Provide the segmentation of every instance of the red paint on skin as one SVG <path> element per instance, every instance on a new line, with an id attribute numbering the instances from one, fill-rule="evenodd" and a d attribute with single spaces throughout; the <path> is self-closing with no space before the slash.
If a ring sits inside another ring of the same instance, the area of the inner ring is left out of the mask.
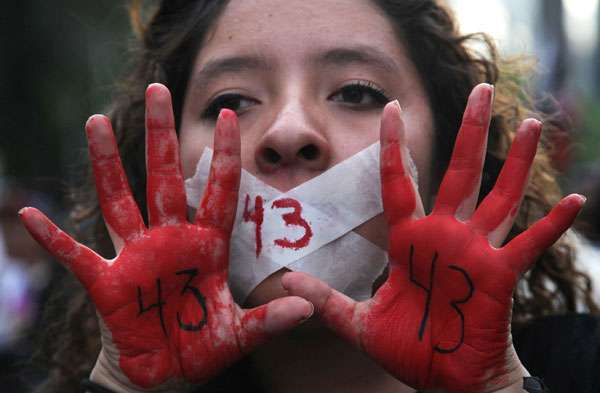
<path id="1" fill-rule="evenodd" d="M 404 168 L 402 164 L 403 160 L 397 130 L 402 121 L 399 108 L 394 108 L 395 104 L 388 104 L 384 109 L 381 124 L 381 136 L 380 169 L 382 189 L 390 190 L 386 193 L 382 193 L 382 201 L 386 218 L 389 225 L 393 225 L 397 220 L 409 217 L 415 211 L 416 205 L 416 194 L 413 189 L 411 180 Z"/>
<path id="2" fill-rule="evenodd" d="M 208 182 L 198 209 L 194 223 L 213 227 L 225 233 L 231 233 L 235 217 L 241 168 L 239 132 L 238 122 L 234 112 L 223 109 L 218 119 L 215 132 L 214 151 Z M 235 207 L 230 210 L 230 206 Z"/>
<path id="3" fill-rule="evenodd" d="M 144 228 L 142 219 L 136 204 L 131 195 L 119 157 L 114 135 L 109 120 L 103 116 L 97 115 L 91 117 L 86 124 L 86 130 L 97 192 L 105 220 L 122 239 L 139 234 Z M 130 212 L 126 215 L 121 213 Z"/>
<path id="4" fill-rule="evenodd" d="M 518 206 L 516 206 L 511 210 L 510 215 L 511 217 L 515 217 L 518 212 Z"/>
<path id="5" fill-rule="evenodd" d="M 509 216 L 514 217 L 527 184 L 530 168 L 535 156 L 541 131 L 541 123 L 530 118 L 521 124 L 509 152 L 508 156 L 492 192 L 482 202 L 480 207 L 472 219 L 473 224 L 488 233 L 494 230 Z"/>
<path id="6" fill-rule="evenodd" d="M 152 239 L 134 244 L 121 257 L 120 266 L 115 264 L 115 281 L 108 278 L 103 282 L 108 286 L 96 286 L 90 294 L 118 292 L 120 297 L 96 303 L 102 315 L 105 308 L 113 311 L 102 316 L 110 330 L 120 355 L 119 362 L 121 368 L 133 383 L 144 388 L 150 388 L 173 378 L 181 378 L 191 382 L 205 381 L 218 374 L 241 357 L 246 351 L 269 337 L 262 330 L 263 319 L 254 316 L 251 324 L 247 326 L 248 318 L 236 320 L 234 311 L 235 305 L 226 285 L 227 275 L 226 270 L 206 270 L 196 262 L 213 258 L 214 250 L 194 248 L 200 238 L 215 235 L 186 224 L 181 227 L 165 227 L 156 229 L 149 234 Z M 187 331 L 180 328 L 176 313 L 185 324 L 198 325 L 205 316 L 203 308 L 190 290 L 182 294 L 182 289 L 190 277 L 174 273 L 196 267 L 200 272 L 188 284 L 198 290 L 206 300 L 207 314 L 207 324 L 199 331 Z M 145 307 L 158 302 L 156 277 L 161 277 L 162 291 L 161 295 L 163 319 L 166 330 L 166 338 L 161 325 L 160 315 L 157 306 L 139 315 L 136 287 L 141 286 Z M 126 260 L 130 257 L 153 267 L 142 272 Z M 129 304 L 125 307 L 116 307 L 112 304 L 115 300 L 120 304 Z M 243 346 L 236 337 L 245 335 Z M 227 257 L 226 249 L 215 253 Z M 161 266 L 154 266 L 159 261 Z M 127 292 L 122 288 L 130 288 Z"/>
<path id="7" fill-rule="evenodd" d="M 109 161 L 93 162 L 93 167 L 96 187 L 99 200 L 104 204 L 103 208 L 107 213 L 111 211 L 113 213 L 105 214 L 105 218 L 111 227 L 120 235 L 125 234 L 134 235 L 142 230 L 143 224 L 138 210 L 138 215 L 124 215 L 123 212 L 128 211 L 137 211 L 137 206 L 132 198 L 130 198 L 130 193 L 122 167 L 120 162 Z"/>
<path id="8" fill-rule="evenodd" d="M 211 165 L 211 175 L 197 213 L 194 226 L 184 220 L 171 224 L 180 214 L 180 203 L 186 199 L 181 180 L 179 157 L 172 132 L 149 130 L 157 140 L 149 143 L 148 166 L 154 172 L 149 176 L 148 199 L 152 202 L 157 226 L 150 229 L 145 227 L 129 190 L 118 156 L 109 123 L 93 118 L 88 123 L 88 135 L 99 199 L 104 215 L 109 223 L 124 240 L 124 246 L 114 261 L 108 261 L 68 237 L 35 209 L 23 209 L 23 220 L 34 237 L 55 257 L 67 265 L 88 290 L 110 335 L 103 337 L 103 345 L 108 346 L 107 361 L 118 367 L 133 384 L 145 388 L 152 388 L 176 378 L 191 382 L 202 382 L 214 377 L 271 335 L 265 330 L 268 305 L 256 310 L 243 311 L 234 303 L 227 285 L 227 270 L 229 259 L 229 241 L 236 209 L 240 169 L 239 146 L 239 131 L 235 116 L 225 111 L 226 122 L 219 121 L 220 128 L 215 137 L 215 157 Z M 149 121 L 149 128 L 166 126 L 161 116 L 168 112 L 169 100 L 164 100 L 165 87 L 154 85 L 148 89 L 148 117 L 159 122 Z M 301 318 L 300 312 L 288 311 L 277 320 L 288 324 Z"/>
<path id="9" fill-rule="evenodd" d="M 239 157 L 222 151 L 235 151 L 235 149 L 217 149 L 211 168 L 211 177 L 207 186 L 195 221 L 208 226 L 204 228 L 185 223 L 173 227 L 168 225 L 145 231 L 145 235 L 127 243 L 102 281 L 89 290 L 104 321 L 111 331 L 113 340 L 120 354 L 119 366 L 133 383 L 148 389 L 174 378 L 180 378 L 192 382 L 204 381 L 219 373 L 242 356 L 246 348 L 239 345 L 236 338 L 245 328 L 243 323 L 235 319 L 234 304 L 227 287 L 228 241 L 234 215 L 239 179 Z M 149 144 L 148 159 L 159 163 L 148 167 L 160 171 L 153 181 L 148 182 L 148 198 L 155 198 L 155 214 L 165 220 L 178 216 L 179 202 L 185 197 L 181 183 L 179 159 L 173 143 L 162 145 L 158 142 Z M 225 133 L 230 122 L 217 131 L 218 137 Z M 138 303 L 141 292 L 143 307 Z M 197 271 L 197 275 L 189 275 L 189 271 Z M 253 342 L 249 340 L 246 345 L 251 346 Z"/>
<path id="10" fill-rule="evenodd" d="M 515 287 L 516 278 L 512 270 L 493 253 L 486 240 L 450 216 L 444 215 L 402 222 L 391 231 L 389 254 L 392 267 L 389 279 L 373 298 L 368 315 L 364 318 L 359 340 L 364 351 L 391 373 L 409 385 L 421 389 L 443 388 L 453 392 L 476 392 L 485 390 L 489 375 L 504 375 L 510 323 L 511 292 L 502 289 Z M 449 266 L 457 266 L 467 272 L 474 289 L 472 295 L 466 302 L 456 304 L 460 313 L 451 305 L 467 298 L 471 289 L 466 277 Z M 412 281 L 409 255 L 412 244 L 415 249 L 412 260 Z M 457 348 L 450 353 L 441 353 L 432 349 L 437 348 L 449 350 Z M 436 252 L 438 256 L 432 276 L 432 261 Z M 428 298 L 428 292 L 414 282 L 432 290 Z M 418 332 L 424 326 L 421 340 Z M 461 326 L 461 312 L 465 322 Z"/>
<path id="11" fill-rule="evenodd" d="M 448 170 L 441 184 L 438 196 L 444 203 L 436 203 L 437 213 L 454 215 L 461 204 L 478 190 L 485 154 L 487 135 L 491 114 L 493 89 L 490 85 L 484 86 L 480 85 L 474 89 L 470 96 L 459 133 L 457 137 Z"/>
<path id="12" fill-rule="evenodd" d="M 247 327 L 239 332 L 238 338 L 243 346 L 249 345 L 255 347 L 260 345 L 266 341 L 270 335 L 265 331 L 264 323 L 267 316 L 267 307 L 264 305 L 245 313 L 241 320 L 241 325 Z"/>
<path id="13" fill-rule="evenodd" d="M 181 172 L 177 139 L 174 127 L 172 112 L 164 113 L 160 119 L 147 118 L 147 126 L 148 130 L 146 148 L 148 178 L 147 182 L 148 210 L 151 227 L 162 224 L 168 219 L 180 222 L 185 221 L 186 207 L 185 196 L 183 192 L 184 182 Z M 166 100 L 170 103 L 170 97 Z"/>
<path id="14" fill-rule="evenodd" d="M 284 220 L 286 226 L 302 226 L 305 230 L 305 234 L 299 239 L 292 241 L 286 238 L 280 239 L 275 239 L 274 242 L 277 246 L 298 250 L 309 245 L 310 239 L 313 235 L 313 233 L 309 225 L 301 215 L 302 211 L 302 206 L 297 200 L 290 198 L 283 198 L 273 202 L 271 208 L 294 208 L 292 212 L 283 214 L 282 217 Z"/>
<path id="15" fill-rule="evenodd" d="M 389 278 L 369 302 L 357 303 L 338 293 L 331 303 L 322 304 L 318 298 L 314 300 L 326 321 L 347 337 L 354 337 L 366 353 L 395 376 L 417 389 L 441 388 L 450 392 L 478 392 L 505 377 L 509 351 L 511 296 L 518 274 L 524 272 L 544 249 L 549 246 L 571 225 L 583 203 L 581 196 L 568 196 L 547 216 L 499 250 L 492 248 L 477 226 L 457 221 L 453 216 L 436 214 L 420 219 L 410 219 L 412 211 L 400 206 L 409 194 L 414 207 L 415 190 L 402 174 L 402 158 L 397 144 L 382 132 L 382 156 L 390 150 L 389 162 L 382 161 L 382 192 L 390 229 L 389 254 L 391 266 Z M 88 290 L 111 335 L 103 338 L 105 345 L 114 346 L 119 359 L 112 359 L 133 383 L 148 389 L 176 377 L 192 382 L 202 382 L 218 374 L 270 335 L 265 329 L 268 305 L 244 313 L 234 304 L 226 285 L 230 235 L 237 204 L 237 183 L 234 176 L 239 176 L 239 146 L 228 140 L 236 153 L 220 155 L 216 149 L 209 180 L 195 220 L 200 226 L 187 223 L 139 229 L 139 211 L 129 203 L 133 198 L 126 192 L 114 197 L 110 190 L 127 189 L 115 158 L 108 158 L 111 175 L 102 174 L 99 162 L 94 163 L 100 201 L 106 220 L 117 225 L 125 241 L 124 247 L 112 264 L 75 242 L 32 209 L 23 210 L 23 220 L 32 234 L 50 253 L 68 266 Z M 287 225 L 297 225 L 305 228 L 307 234 L 293 244 L 309 241 L 312 231 L 301 215 L 301 205 L 291 198 L 274 202 L 272 208 L 294 207 L 294 212 L 282 215 Z M 206 326 L 196 331 L 181 329 L 180 320 L 194 327 L 206 317 Z M 450 353 L 435 352 L 434 347 L 451 348 L 462 339 L 462 344 Z M 198 290 L 205 300 L 206 311 L 193 290 L 184 291 L 186 284 Z M 321 309 L 344 306 L 341 313 Z M 289 313 L 287 323 L 302 316 Z M 139 293 L 146 311 L 140 314 Z M 180 274 L 191 269 L 197 269 L 196 275 Z M 439 196 L 436 203 L 449 204 Z M 452 267 L 461 267 L 464 275 Z M 158 296 L 158 278 L 162 292 Z M 467 298 L 472 284 L 472 297 Z"/>
<path id="16" fill-rule="evenodd" d="M 510 208 L 501 207 L 506 216 L 500 218 L 494 211 L 494 199 L 490 200 L 487 212 L 471 222 L 460 221 L 448 212 L 448 207 L 458 207 L 470 194 L 464 191 L 465 184 L 471 184 L 472 178 L 466 182 L 454 171 L 446 175 L 442 184 L 446 191 L 439 194 L 432 214 L 423 218 L 413 218 L 414 210 L 406 207 L 407 203 L 414 207 L 412 195 L 418 195 L 404 173 L 401 149 L 396 134 L 401 119 L 388 111 L 391 106 L 386 106 L 382 117 L 381 138 L 381 174 L 384 209 L 390 230 L 388 253 L 390 261 L 390 275 L 371 300 L 358 303 L 308 276 L 297 273 L 287 273 L 286 288 L 291 295 L 298 294 L 313 302 L 318 313 L 332 328 L 359 346 L 371 358 L 400 380 L 419 390 L 441 390 L 459 393 L 472 393 L 495 390 L 509 378 L 513 380 L 521 376 L 509 374 L 519 364 L 510 341 L 512 296 L 518 277 L 530 267 L 545 248 L 549 247 L 572 223 L 581 207 L 582 199 L 578 196 L 568 196 L 550 214 L 500 249 L 492 248 L 484 230 L 489 224 L 514 213 L 513 206 L 518 193 L 509 189 Z M 478 163 L 481 150 L 472 144 L 466 143 L 453 153 L 463 155 L 464 162 Z M 526 179 L 528 165 L 514 165 L 508 162 L 508 172 L 514 179 Z M 529 146 L 521 150 L 518 145 L 514 152 L 514 162 L 527 161 L 531 151 Z M 490 106 L 470 101 L 475 107 L 466 110 L 477 113 Z M 473 130 L 463 126 L 460 132 L 470 134 Z M 468 145 L 476 151 L 459 151 Z M 330 290 L 332 296 L 323 296 Z"/>
<path id="17" fill-rule="evenodd" d="M 261 196 L 256 196 L 255 200 L 254 209 L 252 213 L 248 210 L 248 206 L 250 201 L 250 197 L 247 193 L 245 201 L 245 205 L 243 215 L 244 222 L 251 221 L 255 223 L 256 252 L 256 257 L 258 258 L 262 248 L 262 233 L 261 233 L 263 218 L 264 220 L 264 213 L 263 200 Z"/>
<path id="18" fill-rule="evenodd" d="M 140 240 L 128 243 L 99 283 L 90 288 L 90 293 L 105 323 L 111 331 L 113 341 L 120 354 L 119 365 L 132 382 L 147 389 L 175 377 L 193 381 L 207 380 L 228 365 L 215 361 L 219 359 L 239 358 L 240 354 L 235 339 L 219 348 L 213 348 L 212 328 L 224 329 L 223 337 L 235 337 L 233 330 L 233 314 L 229 314 L 231 321 L 211 320 L 222 304 L 214 305 L 215 301 L 226 297 L 233 303 L 229 293 L 224 294 L 226 275 L 222 268 L 227 264 L 228 253 L 226 249 L 227 241 L 213 242 L 209 238 L 220 235 L 213 231 L 206 231 L 190 224 L 174 227 L 160 227 L 146 233 Z M 199 274 L 188 284 L 198 289 L 206 301 L 208 312 L 206 316 L 210 325 L 195 332 L 184 331 L 180 328 L 177 317 L 178 312 L 183 323 L 196 326 L 205 316 L 203 309 L 191 292 L 181 293 L 190 276 L 176 273 L 196 268 Z M 202 354 L 202 359 L 188 359 L 180 356 L 189 346 L 197 354 Z M 137 287 L 140 287 L 144 308 L 148 310 L 140 314 Z M 160 279 L 162 309 L 151 305 L 159 303 L 157 279 Z M 225 249 L 215 250 L 205 246 L 215 244 Z M 221 260 L 213 262 L 215 254 L 221 255 Z M 223 326 L 224 322 L 232 326 Z"/>

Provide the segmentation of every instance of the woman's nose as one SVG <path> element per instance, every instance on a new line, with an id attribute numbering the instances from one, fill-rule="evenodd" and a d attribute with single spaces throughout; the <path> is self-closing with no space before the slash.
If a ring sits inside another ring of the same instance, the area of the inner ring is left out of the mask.
<path id="1" fill-rule="evenodd" d="M 279 114 L 277 118 L 261 137 L 255 151 L 255 161 L 262 172 L 269 173 L 284 167 L 313 170 L 323 170 L 327 168 L 331 159 L 329 143 L 321 127 L 304 112 L 288 110 Z"/>

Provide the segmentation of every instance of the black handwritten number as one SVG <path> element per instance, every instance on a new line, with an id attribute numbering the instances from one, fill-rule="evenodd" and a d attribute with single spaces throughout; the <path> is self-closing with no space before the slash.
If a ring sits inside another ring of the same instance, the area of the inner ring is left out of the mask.
<path id="1" fill-rule="evenodd" d="M 427 321 L 429 313 L 429 309 L 431 298 L 433 284 L 434 278 L 435 264 L 438 255 L 435 251 L 430 270 L 430 281 L 429 288 L 427 288 L 413 278 L 413 260 L 414 246 L 411 244 L 409 264 L 410 278 L 411 282 L 415 284 L 424 290 L 427 294 L 427 296 L 424 314 L 420 327 L 419 332 L 419 341 L 421 341 L 424 333 L 425 325 Z"/>
<path id="2" fill-rule="evenodd" d="M 161 300 L 161 283 L 160 278 L 157 278 L 157 285 L 158 299 L 157 303 L 152 304 L 146 308 L 144 308 L 142 297 L 142 292 L 140 286 L 137 286 L 138 292 L 138 301 L 139 307 L 138 318 L 142 314 L 150 310 L 155 307 L 159 308 L 158 309 L 159 316 L 162 329 L 166 339 L 167 335 L 165 324 L 163 319 L 162 306 L 166 304 Z"/>
<path id="3" fill-rule="evenodd" d="M 411 244 L 409 264 L 411 282 L 417 285 L 427 293 L 424 315 L 419 330 L 419 341 L 421 341 L 423 336 L 426 323 L 429 316 L 429 310 L 431 299 L 433 285 L 434 281 L 435 265 L 438 255 L 435 251 L 430 270 L 430 277 L 429 288 L 427 288 L 422 284 L 415 280 L 413 276 L 413 261 L 414 245 Z M 470 289 L 469 293 L 463 300 L 455 300 L 450 302 L 451 307 L 458 313 L 461 319 L 461 337 L 459 342 L 454 348 L 446 349 L 435 346 L 434 350 L 440 353 L 447 354 L 454 352 L 461 346 L 464 340 L 464 335 L 465 317 L 458 305 L 467 302 L 472 296 L 474 290 L 474 286 L 467 272 L 463 269 L 452 265 L 447 268 L 460 272 L 464 277 Z"/>
<path id="4" fill-rule="evenodd" d="M 189 331 L 197 331 L 207 324 L 207 312 L 206 299 L 196 287 L 189 285 L 192 280 L 198 273 L 197 269 L 192 269 L 176 272 L 175 275 L 188 275 L 190 276 L 188 280 L 185 284 L 181 292 L 182 297 L 188 289 L 195 296 L 203 311 L 203 318 L 198 325 L 191 325 L 181 322 L 180 314 L 177 311 L 177 320 L 181 329 Z M 158 301 L 146 307 L 144 307 L 141 288 L 137 285 L 138 293 L 138 297 L 139 311 L 137 315 L 138 317 L 142 314 L 156 307 L 157 307 L 161 325 L 165 338 L 167 337 L 167 333 L 162 310 L 165 303 L 161 298 L 162 291 L 160 278 L 156 278 L 157 285 Z"/>
<path id="5" fill-rule="evenodd" d="M 194 268 L 195 269 L 191 269 L 177 272 L 176 275 L 181 275 L 185 274 L 190 276 L 188 280 L 185 284 L 180 295 L 183 296 L 187 290 L 190 290 L 196 298 L 198 302 L 202 308 L 203 312 L 203 318 L 198 325 L 189 325 L 182 322 L 181 321 L 179 312 L 177 312 L 177 320 L 181 329 L 189 331 L 198 331 L 207 324 L 207 315 L 206 298 L 202 296 L 201 292 L 195 287 L 189 285 L 193 278 L 198 274 L 198 270 Z"/>
<path id="6" fill-rule="evenodd" d="M 459 343 L 453 348 L 448 350 L 437 347 L 433 349 L 440 353 L 451 353 L 457 350 L 462 344 L 464 340 L 464 331 L 465 319 L 464 315 L 460 309 L 458 308 L 457 304 L 461 304 L 467 302 L 472 296 L 474 288 L 473 284 L 467 272 L 463 269 L 459 267 L 455 266 L 448 266 L 448 268 L 458 271 L 463 274 L 467 283 L 468 283 L 470 289 L 469 293 L 465 298 L 461 300 L 451 301 L 450 305 L 454 308 L 459 315 L 461 319 L 461 337 Z"/>

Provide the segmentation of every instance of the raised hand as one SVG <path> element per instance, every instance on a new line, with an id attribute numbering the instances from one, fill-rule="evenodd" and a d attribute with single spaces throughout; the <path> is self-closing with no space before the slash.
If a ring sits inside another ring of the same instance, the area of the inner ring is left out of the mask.
<path id="1" fill-rule="evenodd" d="M 281 281 L 291 294 L 301 296 L 313 302 L 317 315 L 400 380 L 417 389 L 443 389 L 448 392 L 475 392 L 494 391 L 522 383 L 521 377 L 526 374 L 514 351 L 510 333 L 512 296 L 517 280 L 537 259 L 573 222 L 584 201 L 583 196 L 569 195 L 547 216 L 504 246 L 500 248 L 513 222 L 523 195 L 541 131 L 541 123 L 530 119 L 521 124 L 495 187 L 475 211 L 485 153 L 493 91 L 490 85 L 478 85 L 471 94 L 447 173 L 444 178 L 432 213 L 425 218 L 420 199 L 410 175 L 399 104 L 391 103 L 384 109 L 381 126 L 381 176 L 384 211 L 390 232 L 389 245 L 390 272 L 387 280 L 371 300 L 359 303 L 331 289 L 325 284 L 303 273 L 287 273 Z"/>
<path id="2" fill-rule="evenodd" d="M 278 300 L 251 310 L 243 310 L 233 301 L 227 285 L 227 272 L 229 260 L 229 241 L 235 216 L 241 167 L 239 127 L 233 111 L 223 110 L 217 122 L 214 141 L 214 152 L 209 179 L 193 223 L 186 220 L 186 199 L 169 92 L 164 86 L 154 84 L 147 89 L 146 124 L 147 190 L 149 224 L 147 228 L 130 192 L 119 157 L 110 122 L 104 116 L 92 116 L 86 126 L 96 186 L 102 211 L 117 253 L 116 259 L 107 260 L 77 242 L 60 230 L 36 209 L 26 208 L 21 211 L 23 221 L 35 239 L 50 253 L 69 268 L 87 289 L 97 308 L 101 325 L 103 346 L 99 361 L 104 373 L 115 378 L 109 386 L 136 390 L 140 387 L 157 390 L 182 389 L 190 382 L 202 382 L 214 376 L 273 335 L 288 330 L 312 313 L 312 305 L 303 299 L 292 297 Z"/>

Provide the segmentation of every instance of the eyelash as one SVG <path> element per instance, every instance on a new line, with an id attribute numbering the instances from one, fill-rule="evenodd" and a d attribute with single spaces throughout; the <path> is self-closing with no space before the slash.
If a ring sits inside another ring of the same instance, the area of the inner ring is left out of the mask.
<path id="1" fill-rule="evenodd" d="M 356 81 L 342 87 L 334 93 L 329 96 L 328 100 L 342 103 L 356 110 L 367 110 L 380 108 L 390 101 L 385 91 L 370 82 Z M 259 103 L 258 101 L 246 97 L 240 94 L 232 93 L 225 93 L 214 98 L 206 107 L 201 114 L 201 118 L 209 120 L 216 120 L 221 110 L 225 108 L 233 110 L 239 115 L 244 109 Z M 360 93 L 359 98 L 362 101 L 366 92 L 373 101 L 366 104 L 353 102 L 343 101 L 344 98 L 348 100 L 348 97 L 343 97 L 344 94 L 352 94 Z M 245 106 L 240 109 L 241 101 L 249 101 L 250 105 Z M 340 95 L 343 95 L 340 101 L 335 98 Z"/>
<path id="2" fill-rule="evenodd" d="M 391 101 L 386 92 L 377 86 L 369 82 L 361 81 L 356 81 L 344 86 L 328 97 L 328 99 L 337 102 L 341 102 L 357 110 L 366 110 L 380 108 Z M 362 103 L 354 103 L 346 101 L 338 101 L 334 98 L 341 94 L 346 94 L 355 93 L 357 92 L 361 93 L 360 98 L 364 98 L 365 93 L 369 94 L 373 101 L 367 104 Z"/>
<path id="3" fill-rule="evenodd" d="M 239 109 L 242 100 L 248 101 L 252 101 L 252 105 L 249 106 L 257 105 L 258 101 L 248 98 L 247 98 L 240 94 L 232 93 L 225 93 L 214 98 L 207 106 L 201 114 L 201 118 L 216 121 L 217 118 L 221 110 L 225 108 L 230 109 L 234 111 L 239 115 L 246 107 Z"/>

